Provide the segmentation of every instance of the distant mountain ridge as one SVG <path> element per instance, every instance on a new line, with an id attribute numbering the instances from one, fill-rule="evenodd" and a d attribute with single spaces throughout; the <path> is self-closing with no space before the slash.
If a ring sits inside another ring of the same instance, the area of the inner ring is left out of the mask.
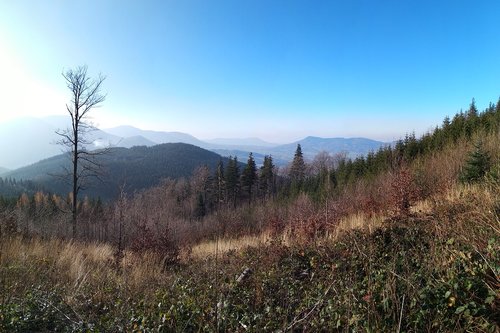
<path id="1" fill-rule="evenodd" d="M 191 135 L 185 133 L 179 132 L 167 132 L 147 130 L 142 130 L 132 126 L 117 126 L 119 127 L 110 128 L 103 130 L 106 132 L 122 138 L 141 136 L 146 139 L 156 144 L 169 143 L 175 143 L 179 142 L 191 144 L 201 147 L 205 143 Z"/>
<path id="2" fill-rule="evenodd" d="M 292 151 L 295 152 L 297 145 L 300 144 L 305 158 L 311 161 L 320 151 L 325 151 L 333 154 L 346 152 L 348 156 L 353 158 L 367 154 L 372 151 L 376 151 L 381 147 L 388 144 L 379 141 L 363 138 L 325 138 L 309 136 L 301 140 L 288 144 L 283 145 L 273 148 L 274 155 L 282 157 L 289 156 Z"/>
<path id="3" fill-rule="evenodd" d="M 258 138 L 228 139 L 223 138 L 201 141 L 190 135 L 177 132 L 162 132 L 142 130 L 131 126 L 122 126 L 105 130 L 117 136 L 136 135 L 141 136 L 153 142 L 159 143 L 166 142 L 183 142 L 192 144 L 215 152 L 224 156 L 236 156 L 241 161 L 245 163 L 250 152 L 253 152 L 257 164 L 261 164 L 265 155 L 272 155 L 276 165 L 286 165 L 292 160 L 298 143 L 300 144 L 305 158 L 309 160 L 313 159 L 315 155 L 322 151 L 326 151 L 332 154 L 341 153 L 345 153 L 350 157 L 354 158 L 377 150 L 388 143 L 364 138 L 323 138 L 310 136 L 298 141 L 287 144 L 275 144 L 264 141 Z"/>
<path id="4" fill-rule="evenodd" d="M 240 146 L 247 146 L 270 147 L 275 147 L 279 145 L 274 143 L 267 142 L 255 137 L 250 138 L 220 138 L 205 140 L 204 141 L 210 144 L 217 145 Z"/>
<path id="5" fill-rule="evenodd" d="M 168 132 L 144 130 L 131 126 L 120 126 L 103 130 L 98 129 L 89 133 L 87 137 L 91 143 L 88 149 L 97 149 L 105 147 L 119 147 L 130 148 L 136 146 L 143 146 L 150 147 L 158 144 L 169 143 L 186 143 L 216 152 L 225 156 L 237 156 L 240 161 L 246 162 L 249 153 L 253 152 L 259 165 L 265 155 L 272 155 L 277 165 L 286 165 L 292 160 L 297 144 L 301 144 L 303 153 L 306 159 L 312 160 L 317 153 L 324 150 L 332 154 L 344 152 L 350 157 L 356 157 L 377 149 L 387 144 L 382 142 L 363 138 L 321 138 L 311 136 L 289 144 L 275 144 L 264 141 L 258 138 L 237 138 L 231 139 L 221 138 L 204 141 L 198 139 L 192 135 L 180 132 Z M 61 138 L 54 133 L 58 129 L 66 129 L 69 124 L 69 118 L 65 116 L 52 116 L 43 118 L 23 118 L 5 123 L 0 123 L 0 165 L 10 169 L 16 169 L 59 154 L 66 148 L 54 144 Z"/>

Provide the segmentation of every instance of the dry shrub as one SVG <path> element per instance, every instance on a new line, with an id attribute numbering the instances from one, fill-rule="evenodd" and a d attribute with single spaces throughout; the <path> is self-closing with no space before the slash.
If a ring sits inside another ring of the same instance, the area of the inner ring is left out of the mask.
<path id="1" fill-rule="evenodd" d="M 326 216 L 321 210 L 316 207 L 308 195 L 301 193 L 293 203 L 290 209 L 289 219 L 290 223 L 287 231 L 290 237 L 300 243 L 305 243 L 313 241 L 326 234 L 328 223 Z"/>
<path id="2" fill-rule="evenodd" d="M 133 252 L 140 253 L 150 252 L 160 256 L 161 257 L 165 268 L 178 263 L 179 261 L 179 248 L 173 239 L 171 233 L 170 229 L 167 225 L 160 229 L 160 232 L 155 233 L 154 234 L 146 224 L 142 224 L 137 227 L 137 233 L 131 244 L 130 248 Z"/>
<path id="3" fill-rule="evenodd" d="M 282 216 L 276 215 L 271 217 L 270 218 L 268 222 L 268 223 L 270 231 L 270 234 L 272 238 L 277 240 L 282 233 L 284 232 L 286 224 L 285 220 Z"/>
<path id="4" fill-rule="evenodd" d="M 405 217 L 410 215 L 410 207 L 418 198 L 418 190 L 415 186 L 413 176 L 410 169 L 407 166 L 403 165 L 394 173 L 389 187 L 390 195 L 390 200 L 394 215 L 400 217 Z"/>
<path id="5" fill-rule="evenodd" d="M 17 229 L 16 220 L 13 212 L 5 210 L 6 211 L 0 212 L 0 237 L 5 236 L 9 236 L 16 235 L 18 230 Z"/>

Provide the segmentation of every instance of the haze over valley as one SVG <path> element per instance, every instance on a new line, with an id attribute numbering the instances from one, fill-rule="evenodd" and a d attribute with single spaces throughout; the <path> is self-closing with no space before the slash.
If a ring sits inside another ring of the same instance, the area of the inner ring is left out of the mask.
<path id="1" fill-rule="evenodd" d="M 108 147 L 119 147 L 130 148 L 136 146 L 152 146 L 165 143 L 185 143 L 194 145 L 217 153 L 224 157 L 235 156 L 241 161 L 245 161 L 250 152 L 254 152 L 257 164 L 262 164 L 264 155 L 272 155 L 277 165 L 284 166 L 291 161 L 297 144 L 301 143 L 305 158 L 311 161 L 317 153 L 323 151 L 333 154 L 341 153 L 354 158 L 376 150 L 388 143 L 362 138 L 322 138 L 310 136 L 298 141 L 285 144 L 274 144 L 255 138 L 222 138 L 204 141 L 198 139 L 188 133 L 144 130 L 131 126 L 119 126 L 113 128 L 99 129 L 89 132 L 88 139 L 91 143 L 87 148 L 92 149 L 98 149 Z M 2 167 L 12 170 L 35 163 L 41 160 L 63 153 L 65 149 L 56 143 L 61 139 L 56 133 L 57 130 L 69 128 L 69 118 L 65 116 L 51 116 L 40 118 L 31 117 L 17 119 L 0 123 L 0 150 Z M 33 140 L 32 135 L 36 135 L 37 139 Z"/>

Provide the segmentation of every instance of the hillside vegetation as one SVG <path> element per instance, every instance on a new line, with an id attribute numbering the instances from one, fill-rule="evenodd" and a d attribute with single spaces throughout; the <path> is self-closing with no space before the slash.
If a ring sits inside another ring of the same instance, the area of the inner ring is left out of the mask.
<path id="1" fill-rule="evenodd" d="M 122 188 L 128 193 L 147 188 L 158 184 L 161 179 L 171 178 L 176 179 L 190 176 L 197 167 L 205 164 L 213 171 L 219 161 L 228 161 L 217 154 L 192 145 L 181 143 L 167 143 L 150 147 L 140 146 L 129 148 L 110 148 L 108 153 L 98 157 L 97 162 L 103 166 L 104 175 L 103 182 L 95 182 L 87 186 L 89 190 L 83 191 L 84 195 L 97 198 L 112 199 L 116 198 Z M 61 194 L 70 193 L 71 186 L 59 177 L 65 173 L 64 168 L 69 168 L 71 162 L 69 155 L 62 154 L 7 173 L 3 176 L 8 179 L 27 180 L 37 184 L 38 188 L 42 188 L 53 193 Z"/>
<path id="2" fill-rule="evenodd" d="M 345 332 L 358 331 L 381 332 L 498 332 L 500 322 L 500 102 L 479 113 L 473 101 L 466 113 L 460 113 L 420 139 L 411 134 L 395 145 L 353 160 L 324 155 L 309 166 L 301 162 L 299 148 L 290 169 L 280 171 L 263 166 L 252 183 L 251 157 L 241 172 L 232 159 L 212 170 L 199 167 L 189 180 L 168 180 L 159 185 L 131 195 L 122 194 L 110 205 L 87 199 L 81 203 L 77 238 L 70 241 L 64 199 L 40 192 L 32 197 L 24 195 L 16 202 L 3 202 L 0 238 L 0 331 L 61 331 L 260 332 Z"/>

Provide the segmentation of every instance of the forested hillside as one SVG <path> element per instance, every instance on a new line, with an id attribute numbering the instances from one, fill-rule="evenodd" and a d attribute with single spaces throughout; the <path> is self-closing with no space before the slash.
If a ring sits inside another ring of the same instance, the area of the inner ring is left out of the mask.
<path id="1" fill-rule="evenodd" d="M 96 162 L 102 165 L 102 181 L 95 181 L 87 185 L 88 189 L 83 193 L 95 198 L 100 197 L 104 199 L 116 198 L 122 188 L 128 193 L 158 185 L 162 179 L 170 178 L 175 179 L 191 176 L 194 170 L 198 167 L 206 165 L 210 170 L 214 170 L 219 161 L 228 161 L 219 155 L 192 145 L 179 143 L 168 143 L 150 147 L 140 146 L 129 148 L 112 148 L 105 154 L 99 156 Z M 49 191 L 63 196 L 70 192 L 70 185 L 60 177 L 66 174 L 64 168 L 69 168 L 71 162 L 69 156 L 62 154 L 7 173 L 6 177 L 19 180 L 28 180 Z"/>
<path id="2" fill-rule="evenodd" d="M 108 203 L 86 198 L 79 203 L 77 233 L 72 242 L 67 199 L 39 191 L 33 195 L 23 194 L 16 202 L 1 201 L 1 273 L 0 295 L 9 295 L 0 299 L 0 331 L 127 331 L 292 332 L 345 332 L 352 331 L 397 332 L 497 332 L 500 324 L 500 126 L 500 101 L 479 112 L 473 100 L 465 112 L 460 112 L 419 138 L 411 133 L 398 142 L 356 159 L 320 152 L 309 164 L 298 144 L 289 168 L 275 168 L 272 156 L 265 156 L 263 165 L 258 168 L 251 153 L 243 166 L 236 159 L 214 160 L 213 167 L 198 167 L 183 179 L 171 179 L 134 193 L 121 192 L 117 199 Z M 116 173 L 125 176 L 137 169 L 153 175 L 156 169 L 143 169 L 141 164 L 152 161 L 164 166 L 168 162 L 160 157 L 144 159 L 134 152 L 148 151 L 152 157 L 169 147 L 181 158 L 194 163 L 184 152 L 197 147 L 159 146 L 135 148 L 109 159 Z"/>

